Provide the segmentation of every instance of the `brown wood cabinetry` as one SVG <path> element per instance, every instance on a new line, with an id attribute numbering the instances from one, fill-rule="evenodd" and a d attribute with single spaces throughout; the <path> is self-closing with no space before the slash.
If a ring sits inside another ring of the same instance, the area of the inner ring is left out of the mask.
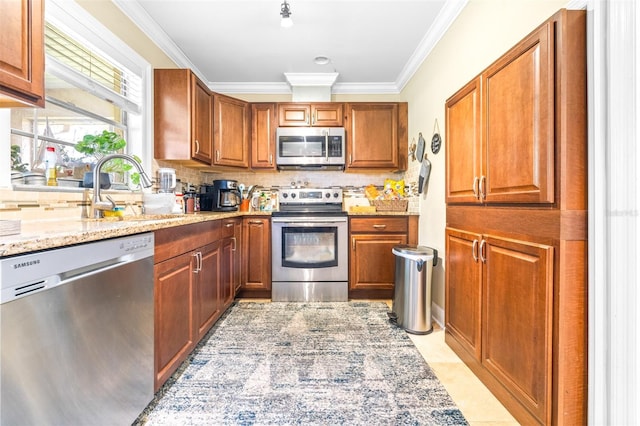
<path id="1" fill-rule="evenodd" d="M 242 218 L 223 219 L 221 225 L 222 239 L 221 243 L 222 261 L 223 266 L 221 272 L 221 299 L 224 310 L 229 307 L 235 298 L 237 289 L 240 282 L 240 262 L 241 252 L 240 247 Z"/>
<path id="2" fill-rule="evenodd" d="M 278 103 L 278 114 L 279 126 L 285 127 L 290 126 L 342 127 L 343 125 L 343 103 L 315 103 L 311 104 L 299 103 Z"/>
<path id="3" fill-rule="evenodd" d="M 277 108 L 275 103 L 253 103 L 251 106 L 251 121 L 252 125 L 251 138 L 251 168 L 255 169 L 276 170 L 275 160 L 276 150 L 276 134 L 277 124 L 276 120 Z"/>
<path id="4" fill-rule="evenodd" d="M 553 246 L 478 234 L 447 228 L 447 258 L 446 272 L 448 285 L 446 289 L 445 324 L 448 334 L 456 338 L 456 343 L 485 368 L 501 381 L 509 384 L 527 409 L 543 420 L 548 409 L 551 389 L 551 360 L 549 356 L 551 346 L 552 324 L 551 320 L 553 279 Z"/>
<path id="5" fill-rule="evenodd" d="M 347 161 L 346 170 L 356 171 L 364 169 L 405 170 L 407 166 L 407 152 L 408 148 L 407 129 L 407 103 L 347 103 L 346 108 L 346 131 L 347 135 L 346 154 Z"/>
<path id="6" fill-rule="evenodd" d="M 0 45 L 0 107 L 38 106 L 43 108 L 45 104 L 44 89 L 44 25 L 43 0 L 14 0 L 0 2 L 0 26 L 3 36 Z"/>
<path id="7" fill-rule="evenodd" d="M 225 266 L 221 261 L 220 221 L 211 221 L 201 223 L 157 230 L 155 234 L 154 272 L 155 346 L 155 389 L 157 390 L 175 371 L 219 317 L 226 307 L 222 303 L 220 295 L 220 278 Z"/>
<path id="8" fill-rule="evenodd" d="M 249 164 L 249 104 L 244 101 L 215 93 L 213 95 L 213 112 L 214 120 L 213 127 L 214 165 L 248 168 Z"/>
<path id="9" fill-rule="evenodd" d="M 587 347 L 586 310 L 587 207 L 586 76 L 586 24 L 584 11 L 561 10 L 495 62 L 447 101 L 447 154 L 446 189 L 447 211 L 445 287 L 445 340 L 521 424 L 586 424 Z"/>
<path id="10" fill-rule="evenodd" d="M 417 216 L 371 216 L 369 217 L 350 217 L 349 222 L 349 239 L 350 243 L 349 256 L 349 298 L 392 298 L 395 280 L 395 258 L 392 252 L 394 246 L 404 244 L 417 244 Z"/>
<path id="11" fill-rule="evenodd" d="M 189 69 L 155 69 L 154 74 L 154 158 L 165 160 L 178 160 L 194 167 L 210 166 L 213 162 L 213 142 L 212 99 L 208 88 Z"/>
<path id="12" fill-rule="evenodd" d="M 446 102 L 447 134 L 447 159 L 448 171 L 447 202 L 526 203 L 554 203 L 554 85 L 555 31 L 553 22 L 549 22 L 539 28 L 483 72 L 479 78 L 472 81 Z"/>
<path id="13" fill-rule="evenodd" d="M 248 297 L 271 298 L 271 234 L 270 221 L 269 217 L 263 216 L 247 216 L 243 218 L 243 241 L 242 245 L 243 255 L 243 266 L 244 270 L 240 292 L 240 297 Z"/>

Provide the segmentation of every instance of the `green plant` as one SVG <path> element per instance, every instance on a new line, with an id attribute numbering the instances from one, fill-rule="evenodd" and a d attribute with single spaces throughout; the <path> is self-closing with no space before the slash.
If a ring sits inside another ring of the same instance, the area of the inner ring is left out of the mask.
<path id="1" fill-rule="evenodd" d="M 82 140 L 76 143 L 75 148 L 78 152 L 82 153 L 89 157 L 93 157 L 97 161 L 107 155 L 119 152 L 124 149 L 127 143 L 123 137 L 114 132 L 105 130 L 97 135 L 86 134 Z M 132 165 L 120 158 L 115 158 L 105 163 L 102 168 L 101 172 L 123 174 L 130 171 L 133 167 Z M 135 172 L 130 175 L 132 184 L 139 185 L 140 181 L 139 173 Z M 140 163 L 141 159 L 134 155 L 135 160 Z"/>
<path id="2" fill-rule="evenodd" d="M 11 170 L 23 172 L 28 172 L 27 163 L 22 163 L 21 154 L 21 150 L 20 146 L 16 145 L 11 145 Z"/>

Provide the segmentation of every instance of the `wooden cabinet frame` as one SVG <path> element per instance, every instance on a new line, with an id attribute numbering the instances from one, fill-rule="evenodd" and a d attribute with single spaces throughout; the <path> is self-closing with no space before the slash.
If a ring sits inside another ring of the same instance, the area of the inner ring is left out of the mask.
<path id="1" fill-rule="evenodd" d="M 563 9 L 554 15 L 447 101 L 447 228 L 445 341 L 498 398 L 519 422 L 526 424 L 587 424 L 587 179 L 586 20 L 584 11 L 568 11 Z M 479 268 L 474 257 L 487 259 Z M 468 299 L 461 295 L 465 290 L 473 295 Z"/>

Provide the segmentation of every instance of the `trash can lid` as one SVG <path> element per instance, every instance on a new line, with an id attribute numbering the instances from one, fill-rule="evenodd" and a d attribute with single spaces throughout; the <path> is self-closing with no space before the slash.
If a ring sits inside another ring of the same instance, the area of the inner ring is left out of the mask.
<path id="1" fill-rule="evenodd" d="M 398 245 L 393 247 L 392 252 L 395 255 L 415 260 L 420 259 L 426 261 L 432 259 L 434 256 L 434 249 L 428 247 L 422 246 L 402 245 Z"/>

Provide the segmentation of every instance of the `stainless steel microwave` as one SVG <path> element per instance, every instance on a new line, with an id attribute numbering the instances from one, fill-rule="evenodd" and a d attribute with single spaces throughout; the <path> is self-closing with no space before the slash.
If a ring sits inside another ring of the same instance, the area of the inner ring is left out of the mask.
<path id="1" fill-rule="evenodd" d="M 276 158 L 276 164 L 279 169 L 286 170 L 343 170 L 345 165 L 345 129 L 336 127 L 317 128 L 311 127 L 281 127 L 277 129 Z"/>

